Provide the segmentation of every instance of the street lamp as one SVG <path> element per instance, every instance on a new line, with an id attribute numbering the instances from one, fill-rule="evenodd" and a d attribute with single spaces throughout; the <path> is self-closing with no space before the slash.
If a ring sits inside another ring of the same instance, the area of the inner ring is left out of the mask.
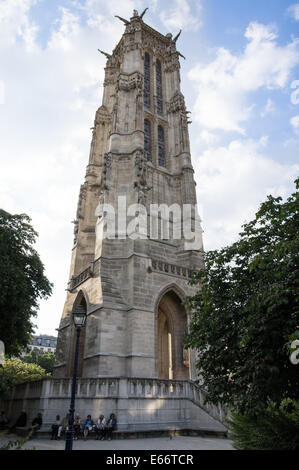
<path id="1" fill-rule="evenodd" d="M 80 305 L 74 309 L 72 314 L 75 327 L 76 327 L 76 344 L 75 353 L 73 374 L 72 387 L 68 426 L 66 433 L 66 439 L 65 450 L 72 450 L 73 444 L 73 429 L 75 406 L 75 394 L 77 373 L 79 345 L 79 341 L 81 330 L 85 323 L 86 317 L 86 309 L 81 305 Z"/>

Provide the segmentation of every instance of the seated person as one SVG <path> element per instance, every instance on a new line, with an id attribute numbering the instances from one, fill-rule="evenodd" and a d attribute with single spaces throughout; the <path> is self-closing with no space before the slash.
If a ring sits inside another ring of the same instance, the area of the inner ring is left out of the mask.
<path id="1" fill-rule="evenodd" d="M 77 414 L 75 417 L 73 426 L 74 432 L 74 440 L 78 440 L 81 428 L 81 423 L 80 416 Z"/>
<path id="2" fill-rule="evenodd" d="M 108 420 L 106 428 L 107 432 L 108 440 L 111 440 L 112 436 L 112 432 L 116 430 L 117 424 L 117 423 L 116 419 L 115 414 L 112 413 L 110 416 L 109 420 Z"/>
<path id="3" fill-rule="evenodd" d="M 104 440 L 106 432 L 106 428 L 105 430 L 106 424 L 106 420 L 103 414 L 101 414 L 98 419 L 96 425 L 96 432 L 97 438 L 96 436 L 97 441 L 100 437 L 100 440 Z"/>
<path id="4" fill-rule="evenodd" d="M 0 425 L 2 426 L 6 426 L 8 423 L 8 419 L 5 413 L 5 411 L 3 411 L 1 412 Z"/>
<path id="5" fill-rule="evenodd" d="M 26 412 L 22 411 L 20 415 L 14 425 L 10 427 L 10 431 L 13 431 L 15 428 L 20 427 L 26 427 L 27 423 L 27 416 Z"/>
<path id="6" fill-rule="evenodd" d="M 52 424 L 52 431 L 51 440 L 55 439 L 56 441 L 58 438 L 58 432 L 60 425 L 61 427 L 61 422 L 60 417 L 58 414 L 56 417 L 56 420 L 54 424 Z"/>
<path id="7" fill-rule="evenodd" d="M 87 437 L 87 436 L 90 431 L 92 431 L 94 424 L 93 420 L 91 419 L 91 415 L 88 415 L 86 420 L 85 421 L 83 429 L 84 439 L 85 441 Z"/>
<path id="8" fill-rule="evenodd" d="M 42 414 L 40 413 L 39 412 L 32 422 L 32 429 L 33 433 L 38 430 L 39 430 L 42 425 Z"/>
<path id="9" fill-rule="evenodd" d="M 61 433 L 65 432 L 67 430 L 69 419 L 69 413 L 67 413 L 64 418 L 63 418 L 59 427 L 57 436 L 58 440 L 60 439 L 61 435 Z"/>

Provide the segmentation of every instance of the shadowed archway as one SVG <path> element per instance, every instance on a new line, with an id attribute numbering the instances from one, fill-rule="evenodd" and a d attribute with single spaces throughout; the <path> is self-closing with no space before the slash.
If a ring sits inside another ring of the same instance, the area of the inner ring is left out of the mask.
<path id="1" fill-rule="evenodd" d="M 172 289 L 163 295 L 158 305 L 157 318 L 157 369 L 158 377 L 162 379 L 190 379 L 189 368 L 188 351 L 184 350 L 183 344 L 183 340 L 187 332 L 187 316 L 186 311 L 178 295 Z"/>

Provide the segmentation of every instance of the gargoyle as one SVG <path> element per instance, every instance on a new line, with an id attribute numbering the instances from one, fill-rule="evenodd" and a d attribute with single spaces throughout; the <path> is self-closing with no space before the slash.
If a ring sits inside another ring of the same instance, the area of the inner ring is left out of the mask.
<path id="1" fill-rule="evenodd" d="M 129 25 L 131 23 L 129 21 L 117 15 L 115 15 L 115 17 L 121 20 L 125 25 Z"/>
<path id="2" fill-rule="evenodd" d="M 99 49 L 98 50 L 99 52 L 107 57 L 107 59 L 110 59 L 112 56 L 109 54 Z"/>
<path id="3" fill-rule="evenodd" d="M 145 9 L 140 16 L 140 18 L 141 20 L 148 9 L 148 7 L 146 8 Z"/>
<path id="4" fill-rule="evenodd" d="M 173 40 L 173 41 L 175 44 L 177 40 L 181 34 L 182 30 L 180 30 L 178 34 L 177 34 Z"/>

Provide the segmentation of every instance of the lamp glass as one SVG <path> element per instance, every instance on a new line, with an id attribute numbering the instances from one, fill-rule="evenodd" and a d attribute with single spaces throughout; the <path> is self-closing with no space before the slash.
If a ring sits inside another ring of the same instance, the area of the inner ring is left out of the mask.
<path id="1" fill-rule="evenodd" d="M 73 313 L 73 320 L 76 327 L 81 327 L 84 325 L 86 317 L 86 314 L 85 309 L 79 307 L 78 309 L 77 307 Z"/>

